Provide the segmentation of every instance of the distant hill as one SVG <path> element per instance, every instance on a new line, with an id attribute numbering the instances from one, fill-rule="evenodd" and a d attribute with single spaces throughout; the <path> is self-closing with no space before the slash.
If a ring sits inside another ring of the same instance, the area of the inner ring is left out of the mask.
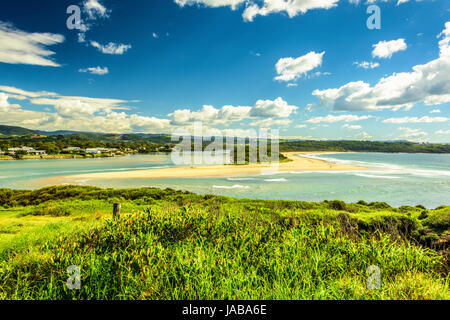
<path id="1" fill-rule="evenodd" d="M 0 125 L 0 135 L 7 136 L 18 136 L 33 135 L 37 135 L 39 134 L 35 131 L 20 127 L 14 126 L 10 126 Z"/>
<path id="2" fill-rule="evenodd" d="M 67 135 L 72 134 L 79 133 L 79 131 L 63 130 L 53 131 L 48 131 L 36 130 L 36 132 L 42 135 L 46 136 L 63 135 Z"/>

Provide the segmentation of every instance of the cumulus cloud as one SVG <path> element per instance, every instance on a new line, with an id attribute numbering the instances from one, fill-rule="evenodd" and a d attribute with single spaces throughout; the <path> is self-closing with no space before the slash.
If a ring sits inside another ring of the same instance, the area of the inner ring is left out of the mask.
<path id="1" fill-rule="evenodd" d="M 88 73 L 98 75 L 105 75 L 109 73 L 109 69 L 106 67 L 101 68 L 103 67 L 96 66 L 98 67 L 92 67 L 80 69 L 79 70 L 80 73 Z"/>
<path id="2" fill-rule="evenodd" d="M 362 129 L 362 126 L 360 125 L 353 125 L 345 124 L 341 127 L 349 130 L 357 130 Z"/>
<path id="3" fill-rule="evenodd" d="M 299 14 L 303 14 L 310 10 L 317 9 L 329 9 L 335 7 L 340 0 L 265 0 L 261 1 L 257 0 L 174 0 L 179 6 L 183 7 L 187 5 L 201 5 L 209 7 L 221 7 L 228 6 L 235 10 L 240 5 L 245 3 L 246 5 L 243 15 L 244 21 L 253 21 L 255 17 L 259 15 L 264 16 L 274 13 L 279 13 L 284 12 L 291 18 Z"/>
<path id="4" fill-rule="evenodd" d="M 237 6 L 247 1 L 245 0 L 174 0 L 179 6 L 183 7 L 187 5 L 202 5 L 210 7 L 217 7 L 230 6 L 233 10 L 237 8 Z"/>
<path id="5" fill-rule="evenodd" d="M 2 116 L 0 119 L 0 124 L 23 126 L 31 129 L 52 130 L 74 130 L 118 133 L 125 132 L 169 133 L 173 127 L 172 127 L 169 119 L 159 119 L 155 117 L 147 117 L 135 114 L 130 114 L 120 111 L 129 109 L 125 105 L 128 101 L 116 99 L 110 99 L 83 97 L 62 96 L 57 94 L 44 91 L 38 92 L 32 92 L 8 86 L 0 86 L 0 108 Z M 45 105 L 52 106 L 53 110 L 50 109 L 46 112 L 23 109 L 20 105 L 13 105 L 8 102 L 8 97 L 10 94 L 5 92 L 11 92 L 15 95 L 20 93 L 20 96 L 30 101 L 32 105 Z"/>
<path id="6" fill-rule="evenodd" d="M 404 133 L 400 135 L 399 138 L 402 138 L 416 140 L 429 135 L 425 132 L 420 129 L 416 129 L 405 127 L 401 127 L 397 129 L 401 131 Z"/>
<path id="7" fill-rule="evenodd" d="M 299 108 L 295 106 L 290 105 L 280 97 L 272 101 L 270 100 L 258 100 L 255 105 L 250 112 L 250 116 L 255 117 L 279 117 L 284 118 L 288 117 Z"/>
<path id="8" fill-rule="evenodd" d="M 168 118 L 160 118 L 129 113 L 130 107 L 126 106 L 130 101 L 115 99 L 69 96 L 65 96 L 44 91 L 38 92 L 33 92 L 7 86 L 0 86 L 0 109 L 2 113 L 0 124 L 23 126 L 31 129 L 52 130 L 71 130 L 122 133 L 131 132 L 154 133 L 169 133 L 178 128 L 189 128 L 194 121 L 202 121 L 211 129 L 215 129 L 209 126 L 220 124 L 226 124 L 246 120 L 252 120 L 249 125 L 267 128 L 275 126 L 288 126 L 291 122 L 288 118 L 298 107 L 292 106 L 280 98 L 273 100 L 259 100 L 252 106 L 234 106 L 228 105 L 218 109 L 211 106 L 203 106 L 199 111 L 192 111 L 188 109 L 173 111 Z M 19 105 L 12 105 L 8 102 L 9 92 L 19 96 L 29 101 L 31 105 L 50 106 L 45 112 L 24 109 Z"/>
<path id="9" fill-rule="evenodd" d="M 434 109 L 430 111 L 431 114 L 436 113 L 441 113 L 441 110 L 439 109 Z"/>
<path id="10" fill-rule="evenodd" d="M 119 44 L 118 44 L 111 42 L 106 45 L 102 45 L 95 41 L 90 41 L 91 46 L 96 48 L 101 52 L 105 54 L 116 55 L 121 55 L 123 54 L 130 49 L 131 49 L 131 45 Z"/>
<path id="11" fill-rule="evenodd" d="M 107 10 L 105 6 L 98 0 L 87 0 L 83 2 L 83 7 L 84 11 L 88 14 L 89 19 L 94 20 L 98 18 L 105 18 L 109 17 L 109 10 Z"/>
<path id="12" fill-rule="evenodd" d="M 0 109 L 3 108 L 5 108 L 9 106 L 8 100 L 8 96 L 5 93 L 1 92 L 0 93 Z"/>
<path id="13" fill-rule="evenodd" d="M 263 128 L 268 128 L 276 126 L 277 127 L 283 127 L 288 126 L 291 124 L 292 120 L 288 119 L 277 119 L 267 118 L 269 119 L 265 119 L 254 121 L 251 123 L 250 124 L 251 126 L 255 126 Z"/>
<path id="14" fill-rule="evenodd" d="M 207 122 L 213 124 L 235 122 L 244 120 L 250 118 L 286 118 L 299 108 L 289 104 L 280 97 L 274 100 L 258 100 L 254 106 L 236 106 L 226 105 L 219 109 L 209 105 L 203 106 L 199 111 L 192 111 L 189 109 L 182 109 L 176 110 L 168 115 L 173 118 L 172 123 L 175 125 L 185 124 L 190 122 L 199 121 Z"/>
<path id="15" fill-rule="evenodd" d="M 374 45 L 373 46 L 374 48 L 372 52 L 372 56 L 375 58 L 391 58 L 393 54 L 397 52 L 406 50 L 407 48 L 407 44 L 406 44 L 404 39 L 400 38 L 400 39 L 389 41 L 381 41 Z"/>
<path id="16" fill-rule="evenodd" d="M 436 134 L 441 135 L 450 135 L 450 130 L 439 130 L 435 132 Z"/>
<path id="17" fill-rule="evenodd" d="M 442 117 L 434 117 L 424 116 L 420 118 L 416 117 L 407 117 L 395 118 L 391 118 L 384 120 L 383 119 L 383 123 L 392 123 L 396 124 L 413 123 L 440 123 L 449 121 L 450 118 Z"/>
<path id="18" fill-rule="evenodd" d="M 363 116 L 353 115 L 341 115 L 337 116 L 331 115 L 326 115 L 328 116 L 320 117 L 315 117 L 308 120 L 305 122 L 317 124 L 318 123 L 324 123 L 322 122 L 329 123 L 334 123 L 343 121 L 346 122 L 352 122 L 366 120 L 372 118 L 372 116 L 368 115 Z"/>
<path id="19" fill-rule="evenodd" d="M 249 1 L 247 6 L 243 14 L 244 20 L 249 21 L 253 21 L 255 17 L 259 15 L 266 16 L 273 13 L 277 13 L 284 12 L 291 18 L 296 16 L 301 13 L 303 14 L 310 10 L 317 9 L 329 9 L 335 7 L 340 0 L 265 0 L 261 6 L 254 1 Z"/>
<path id="20" fill-rule="evenodd" d="M 46 47 L 62 43 L 65 39 L 63 35 L 48 33 L 29 33 L 18 29 L 9 24 L 0 21 L 0 62 L 11 64 L 22 64 L 44 66 L 59 67 L 61 65 L 49 58 L 56 53 L 50 50 Z"/>
<path id="21" fill-rule="evenodd" d="M 369 134 L 366 132 L 365 131 L 358 133 L 356 136 L 356 138 L 360 138 L 359 139 L 364 141 L 371 140 L 373 137 Z"/>
<path id="22" fill-rule="evenodd" d="M 98 0 L 85 0 L 82 4 L 85 19 L 81 22 L 80 31 L 78 35 L 78 42 L 82 43 L 86 42 L 86 32 L 89 31 L 98 19 L 106 19 L 110 17 L 111 10 L 109 10 Z"/>
<path id="23" fill-rule="evenodd" d="M 312 51 L 305 55 L 295 58 L 290 57 L 284 58 L 279 59 L 276 65 L 276 70 L 278 75 L 275 80 L 288 82 L 290 81 L 294 81 L 305 75 L 310 71 L 318 67 L 322 64 L 323 57 L 326 52 L 317 53 Z"/>
<path id="24" fill-rule="evenodd" d="M 415 65 L 412 72 L 393 73 L 393 75 L 380 79 L 378 83 L 372 87 L 368 83 L 361 81 L 351 82 L 346 84 L 339 88 L 320 90 L 316 90 L 311 93 L 320 100 L 320 106 L 325 107 L 330 107 L 336 111 L 374 111 L 384 109 L 390 109 L 397 110 L 403 107 L 407 109 L 420 102 L 422 102 L 427 105 L 437 105 L 450 101 L 450 22 L 446 22 L 444 31 L 439 36 L 440 39 L 439 43 L 440 53 L 438 58 L 423 65 Z"/>
<path id="25" fill-rule="evenodd" d="M 358 68 L 371 69 L 373 69 L 378 67 L 381 65 L 377 62 L 369 62 L 365 61 L 359 62 L 356 61 L 352 64 L 357 65 Z"/>
<path id="26" fill-rule="evenodd" d="M 81 116 L 79 115 L 91 116 L 97 113 L 107 114 L 111 113 L 115 110 L 123 110 L 128 108 L 122 105 L 128 101 L 116 99 L 108 99 L 84 97 L 60 96 L 53 98 L 48 98 L 44 97 L 29 100 L 31 103 L 37 105 L 46 105 L 53 106 L 61 117 L 74 118 Z"/>

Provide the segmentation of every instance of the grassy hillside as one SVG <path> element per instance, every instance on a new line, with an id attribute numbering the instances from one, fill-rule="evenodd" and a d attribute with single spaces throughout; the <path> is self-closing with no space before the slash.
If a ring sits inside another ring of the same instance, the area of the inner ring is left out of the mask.
<path id="1" fill-rule="evenodd" d="M 346 204 L 340 201 L 313 203 L 298 201 L 250 200 L 208 195 L 202 196 L 186 192 L 146 188 L 120 190 L 65 186 L 32 191 L 0 190 L 0 268 L 0 299 L 372 299 L 449 299 L 448 240 L 450 225 L 450 207 L 444 206 L 428 211 L 420 207 L 392 208 L 383 203 Z M 69 291 L 65 284 L 68 277 L 66 270 L 69 265 L 81 266 L 81 290 Z M 366 285 L 367 277 L 366 270 L 371 264 L 381 268 L 382 286 L 381 290 L 369 290 Z M 122 202 L 122 214 L 119 219 L 111 220 L 113 202 Z"/>
<path id="2" fill-rule="evenodd" d="M 37 135 L 37 133 L 36 132 L 25 128 L 13 126 L 10 126 L 0 125 L 0 136 L 14 136 L 33 135 Z"/>

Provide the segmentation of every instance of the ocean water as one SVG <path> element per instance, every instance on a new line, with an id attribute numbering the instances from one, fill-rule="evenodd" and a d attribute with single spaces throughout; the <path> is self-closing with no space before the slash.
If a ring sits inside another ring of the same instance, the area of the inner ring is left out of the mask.
<path id="1" fill-rule="evenodd" d="M 122 188 L 149 186 L 187 190 L 202 194 L 219 194 L 242 198 L 280 199 L 318 201 L 339 199 L 347 202 L 366 201 L 382 201 L 394 206 L 422 204 L 428 208 L 434 208 L 441 205 L 450 205 L 450 154 L 395 154 L 373 153 L 339 153 L 335 154 L 311 154 L 306 156 L 332 162 L 369 167 L 370 171 L 318 172 L 286 172 L 270 175 L 193 178 L 133 179 L 75 180 L 75 184 Z M 168 155 L 140 155 L 117 158 L 92 159 L 0 161 L 0 188 L 31 189 L 46 186 L 44 178 L 73 175 L 87 173 L 123 171 L 175 167 Z"/>

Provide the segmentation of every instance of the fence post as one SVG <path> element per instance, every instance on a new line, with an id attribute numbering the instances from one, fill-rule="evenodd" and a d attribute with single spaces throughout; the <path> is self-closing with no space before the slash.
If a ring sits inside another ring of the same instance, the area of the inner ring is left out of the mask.
<path id="1" fill-rule="evenodd" d="M 121 204 L 119 203 L 115 203 L 113 209 L 113 219 L 115 219 L 119 217 L 121 208 Z"/>

